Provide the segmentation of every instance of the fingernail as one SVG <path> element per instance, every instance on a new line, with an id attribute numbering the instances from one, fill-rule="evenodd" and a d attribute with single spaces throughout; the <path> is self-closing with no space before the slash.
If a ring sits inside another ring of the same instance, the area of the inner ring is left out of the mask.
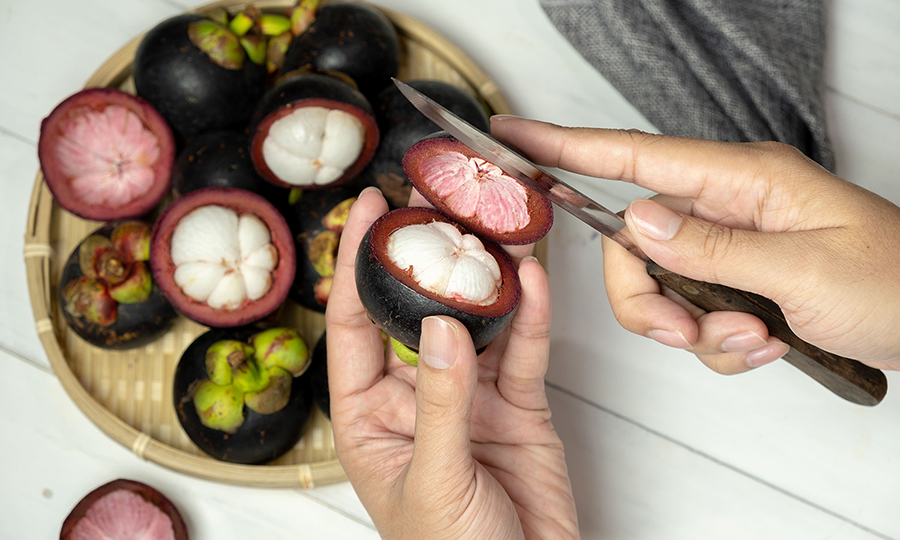
<path id="1" fill-rule="evenodd" d="M 749 331 L 730 336 L 722 342 L 720 349 L 724 352 L 735 352 L 748 351 L 756 349 L 766 345 L 766 340 L 756 333 Z"/>
<path id="2" fill-rule="evenodd" d="M 790 347 L 786 344 L 782 342 L 776 342 L 751 351 L 747 354 L 746 362 L 749 368 L 756 368 L 775 361 L 783 357 L 789 351 Z"/>
<path id="3" fill-rule="evenodd" d="M 647 334 L 648 337 L 662 344 L 680 349 L 689 350 L 693 347 L 680 332 L 667 331 L 667 330 L 654 329 L 649 331 Z"/>
<path id="4" fill-rule="evenodd" d="M 628 209 L 638 232 L 655 240 L 669 240 L 676 234 L 683 220 L 681 215 L 657 203 L 645 200 L 639 200 L 632 203 Z"/>
<path id="5" fill-rule="evenodd" d="M 540 265 L 540 263 L 537 258 L 531 255 L 524 257 L 520 262 L 520 266 L 527 261 L 535 261 L 539 263 Z"/>
<path id="6" fill-rule="evenodd" d="M 379 192 L 380 194 L 380 189 L 374 186 L 368 186 L 361 191 L 359 196 L 361 197 L 364 194 L 370 192 Z"/>
<path id="7" fill-rule="evenodd" d="M 422 322 L 422 331 L 419 350 L 419 360 L 436 369 L 446 369 L 452 366 L 456 360 L 457 344 L 456 331 L 452 325 L 437 317 L 425 317 Z"/>
<path id="8" fill-rule="evenodd" d="M 516 118 L 520 118 L 518 116 L 509 114 L 495 114 L 490 117 L 490 121 L 492 122 L 497 121 L 504 121 L 508 119 Z"/>

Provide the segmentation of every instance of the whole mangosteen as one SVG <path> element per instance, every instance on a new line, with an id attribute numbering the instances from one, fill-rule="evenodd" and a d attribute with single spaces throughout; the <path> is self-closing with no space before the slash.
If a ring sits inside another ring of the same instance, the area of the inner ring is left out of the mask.
<path id="1" fill-rule="evenodd" d="M 326 332 L 323 332 L 313 349 L 311 361 L 311 365 L 308 371 L 309 383 L 313 396 L 314 401 L 321 411 L 330 419 L 330 394 L 328 384 L 327 355 L 327 339 Z"/>
<path id="2" fill-rule="evenodd" d="M 186 525 L 181 515 L 172 502 L 156 489 L 140 482 L 124 479 L 118 479 L 98 487 L 86 495 L 76 504 L 63 523 L 60 534 L 60 540 L 79 540 L 89 538 L 100 538 L 112 540 L 129 540 L 137 538 L 148 540 L 188 540 L 188 534 Z"/>
<path id="3" fill-rule="evenodd" d="M 282 66 L 282 73 L 306 67 L 322 72 L 340 72 L 350 77 L 366 98 L 372 99 L 383 89 L 389 85 L 399 68 L 399 39 L 395 28 L 388 17 L 374 7 L 354 2 L 334 2 L 320 7 L 316 12 L 314 22 L 292 40 L 285 54 Z"/>
<path id="4" fill-rule="evenodd" d="M 133 75 L 137 93 L 156 107 L 180 138 L 189 139 L 203 132 L 221 129 L 244 129 L 266 88 L 267 74 L 263 59 L 258 63 L 251 60 L 239 37 L 221 21 L 215 21 L 198 14 L 183 14 L 164 20 L 146 34 L 139 45 L 133 63 Z"/>
<path id="5" fill-rule="evenodd" d="M 493 242 L 481 240 L 435 209 L 411 207 L 392 210 L 376 220 L 364 236 L 357 253 L 355 278 L 359 297 L 370 318 L 388 335 L 409 348 L 418 349 L 422 319 L 427 316 L 446 315 L 458 319 L 471 334 L 476 350 L 490 343 L 511 320 L 521 295 L 521 287 L 515 266 L 504 250 Z"/>
<path id="6" fill-rule="evenodd" d="M 438 132 L 416 143 L 407 150 L 402 161 L 403 169 L 417 191 L 436 208 L 464 226 L 477 236 L 507 245 L 529 244 L 538 241 L 550 230 L 553 222 L 553 210 L 551 202 L 540 194 L 524 185 L 445 132 Z"/>
<path id="7" fill-rule="evenodd" d="M 134 220 L 110 223 L 96 230 L 79 243 L 66 262 L 60 281 L 59 301 L 65 319 L 71 329 L 83 339 L 96 346 L 107 349 L 128 349 L 142 346 L 156 339 L 166 332 L 177 314 L 153 280 L 149 266 L 150 225 Z"/>
<path id="8" fill-rule="evenodd" d="M 262 196 L 237 188 L 208 187 L 191 191 L 171 203 L 153 226 L 151 244 L 151 265 L 154 276 L 163 292 L 176 309 L 192 320 L 213 327 L 237 327 L 263 319 L 276 311 L 287 297 L 295 272 L 295 252 L 290 230 L 280 212 Z"/>
<path id="9" fill-rule="evenodd" d="M 156 109 L 144 99 L 111 88 L 94 88 L 81 91 L 61 102 L 41 124 L 38 154 L 42 170 L 48 187 L 59 205 L 70 212 L 85 219 L 104 221 L 139 217 L 153 209 L 169 192 L 171 172 L 175 154 L 175 142 L 170 128 Z"/>
<path id="10" fill-rule="evenodd" d="M 267 92 L 254 116 L 251 155 L 254 165 L 261 176 L 275 185 L 292 188 L 317 189 L 345 182 L 355 177 L 371 160 L 379 141 L 377 124 L 370 104 L 357 90 L 339 77 L 312 73 L 294 72 L 284 75 L 275 86 Z"/>
<path id="11" fill-rule="evenodd" d="M 391 84 L 381 92 L 373 102 L 381 137 L 381 141 L 371 162 L 361 174 L 362 181 L 381 190 L 392 208 L 399 208 L 407 206 L 412 186 L 403 170 L 402 158 L 411 145 L 441 129 L 416 109 L 395 85 Z M 474 96 L 454 85 L 440 80 L 407 80 L 407 84 L 440 104 L 482 131 L 489 132 L 489 121 L 484 106 Z"/>
<path id="12" fill-rule="evenodd" d="M 341 235 L 351 207 L 360 192 L 360 187 L 349 184 L 343 184 L 328 189 L 304 191 L 296 202 L 279 206 L 293 234 L 297 256 L 297 268 L 293 284 L 289 297 L 306 308 L 324 313 L 330 292 Z"/>
<path id="13" fill-rule="evenodd" d="M 306 377 L 301 376 L 309 366 L 310 355 L 306 344 L 295 330 L 287 328 L 273 328 L 262 331 L 245 327 L 227 330 L 215 329 L 201 335 L 185 350 L 176 368 L 173 385 L 173 397 L 177 416 L 185 432 L 200 449 L 216 459 L 233 463 L 258 464 L 273 460 L 290 450 L 301 438 L 312 404 L 312 395 Z"/>

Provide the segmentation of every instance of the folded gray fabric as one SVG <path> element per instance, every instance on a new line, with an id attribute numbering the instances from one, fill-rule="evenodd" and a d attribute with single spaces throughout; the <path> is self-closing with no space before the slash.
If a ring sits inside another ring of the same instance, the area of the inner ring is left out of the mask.
<path id="1" fill-rule="evenodd" d="M 834 161 L 826 128 L 822 78 L 825 36 L 826 12 L 823 0 L 539 0 L 551 21 L 581 54 L 663 133 L 727 141 L 778 141 L 791 144 L 827 168 L 833 169 Z"/>

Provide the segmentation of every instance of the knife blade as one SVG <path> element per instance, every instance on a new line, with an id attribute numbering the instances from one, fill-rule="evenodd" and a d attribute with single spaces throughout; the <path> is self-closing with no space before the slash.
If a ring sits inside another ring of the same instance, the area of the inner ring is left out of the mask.
<path id="1" fill-rule="evenodd" d="M 767 326 L 770 334 L 790 345 L 790 351 L 782 358 L 839 396 L 856 404 L 871 406 L 878 404 L 887 393 L 887 379 L 882 372 L 854 360 L 830 353 L 804 341 L 794 334 L 777 304 L 757 294 L 688 278 L 662 268 L 651 260 L 634 244 L 623 218 L 533 163 L 520 154 L 457 116 L 431 99 L 399 80 L 393 79 L 395 84 L 412 105 L 439 127 L 524 185 L 536 191 L 599 232 L 617 242 L 646 263 L 649 274 L 662 284 L 705 311 L 740 311 L 750 313 L 760 318 Z"/>

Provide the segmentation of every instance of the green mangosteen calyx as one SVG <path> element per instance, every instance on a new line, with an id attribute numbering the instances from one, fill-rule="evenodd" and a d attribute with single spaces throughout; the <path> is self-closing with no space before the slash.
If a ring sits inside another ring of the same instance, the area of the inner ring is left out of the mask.
<path id="1" fill-rule="evenodd" d="M 97 234 L 91 235 L 82 242 L 77 255 L 81 276 L 68 282 L 64 287 L 62 293 L 66 303 L 65 309 L 74 317 L 82 317 L 95 324 L 106 326 L 116 323 L 118 303 L 131 304 L 146 302 L 150 297 L 153 285 L 152 277 L 146 262 L 149 258 L 150 227 L 142 222 L 130 221 L 116 226 L 108 238 Z"/>
<path id="2" fill-rule="evenodd" d="M 290 27 L 291 33 L 295 36 L 304 32 L 310 25 L 314 21 L 316 12 L 319 6 L 319 0 L 297 0 L 291 9 L 290 14 Z"/>
<path id="3" fill-rule="evenodd" d="M 272 414 L 284 408 L 289 403 L 292 380 L 303 373 L 309 365 L 310 355 L 305 343 L 296 331 L 288 328 L 273 328 L 251 336 L 249 343 L 236 340 L 221 340 L 212 344 L 206 351 L 206 367 L 208 378 L 196 382 L 192 390 L 194 405 L 201 421 L 205 426 L 232 434 L 237 432 L 244 421 L 244 406 L 260 414 Z"/>
<path id="4" fill-rule="evenodd" d="M 418 364 L 418 352 L 393 338 L 389 338 L 391 346 L 394 351 L 400 360 L 416 368 Z"/>
<path id="5" fill-rule="evenodd" d="M 213 20 L 203 19 L 190 24 L 188 31 L 189 38 L 193 44 L 209 56 L 215 64 L 226 69 L 235 70 L 241 69 L 247 54 L 241 44 L 238 36 L 228 28 Z"/>

